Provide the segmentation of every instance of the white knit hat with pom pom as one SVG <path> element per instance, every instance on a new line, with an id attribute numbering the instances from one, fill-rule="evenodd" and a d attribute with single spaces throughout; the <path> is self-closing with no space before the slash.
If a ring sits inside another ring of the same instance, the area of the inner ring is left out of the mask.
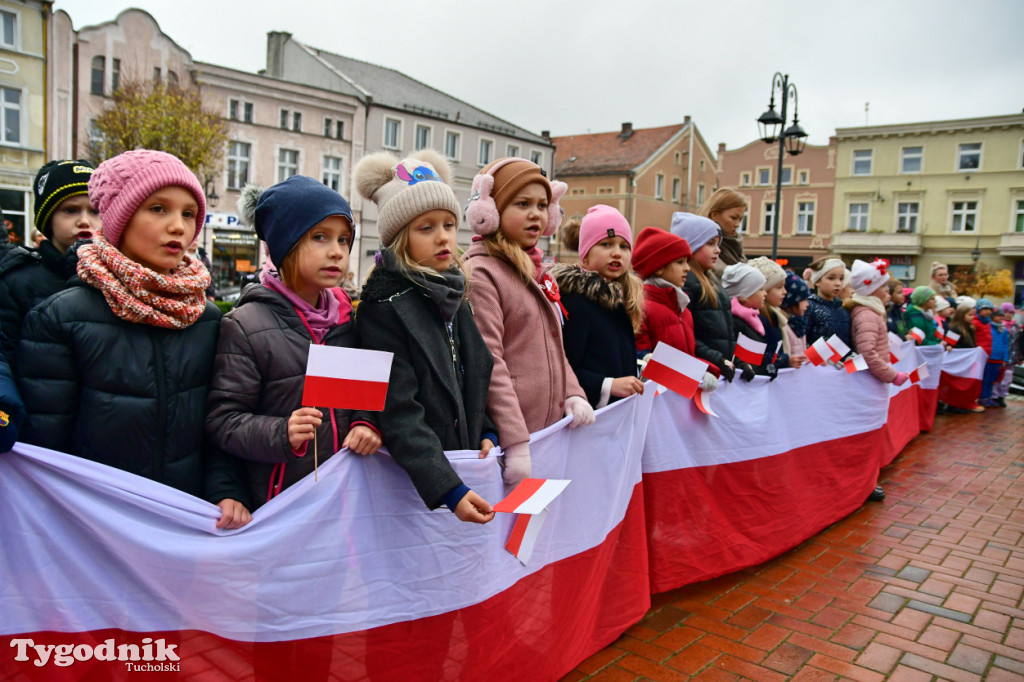
<path id="1" fill-rule="evenodd" d="M 437 152 L 425 148 L 402 160 L 387 152 L 374 153 L 363 158 L 354 168 L 354 182 L 360 194 L 377 205 L 379 213 L 377 222 L 381 243 L 385 247 L 389 246 L 403 229 L 416 217 L 432 210 L 441 209 L 448 211 L 458 220 L 461 212 L 454 190 L 450 187 L 451 169 L 446 159 Z"/>

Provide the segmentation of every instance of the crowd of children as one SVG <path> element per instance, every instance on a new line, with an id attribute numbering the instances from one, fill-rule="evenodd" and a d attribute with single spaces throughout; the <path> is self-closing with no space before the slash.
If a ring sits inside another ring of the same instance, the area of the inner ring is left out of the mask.
<path id="1" fill-rule="evenodd" d="M 367 457 L 385 445 L 430 510 L 445 506 L 461 521 L 487 523 L 494 515 L 491 503 L 466 486 L 443 452 L 472 449 L 485 459 L 500 445 L 502 476 L 510 487 L 531 475 L 530 434 L 567 417 L 572 427 L 593 423 L 596 409 L 645 390 L 639 367 L 661 342 L 706 361 L 701 390 L 714 391 L 720 381 L 749 380 L 806 364 L 809 345 L 835 335 L 862 357 L 876 380 L 901 386 L 909 376 L 890 365 L 890 334 L 926 345 L 983 348 L 988 356 L 978 411 L 1005 404 L 1013 366 L 1024 358 L 1024 339 L 1012 305 L 940 295 L 929 285 L 908 290 L 888 273 L 886 261 L 821 259 L 800 276 L 766 257 L 746 258 L 738 231 L 747 207 L 741 194 L 717 189 L 698 214 L 675 213 L 668 229 L 646 227 L 637 234 L 616 207 L 597 205 L 561 231 L 564 244 L 579 253 L 579 263 L 544 266 L 539 241 L 556 233 L 563 218 L 559 202 L 567 187 L 524 158 L 499 158 L 476 175 L 464 216 L 476 236 L 464 255 L 455 243 L 461 214 L 446 159 L 427 149 L 402 160 L 386 152 L 365 157 L 352 172 L 359 195 L 377 205 L 380 247 L 356 309 L 344 287 L 356 227 L 349 204 L 339 193 L 310 178 L 297 175 L 266 189 L 250 185 L 243 192 L 238 211 L 265 244 L 269 259 L 258 281 L 247 285 L 227 315 L 206 299 L 211 277 L 194 251 L 207 207 L 198 179 L 178 158 L 162 152 L 137 149 L 93 166 L 82 160 L 54 161 L 40 169 L 35 183 L 36 221 L 46 238 L 37 249 L 4 249 L 0 258 L 0 451 L 19 440 L 111 465 L 205 498 L 222 510 L 217 527 L 237 529 L 250 521 L 252 512 L 344 448 Z M 301 404 L 307 356 L 313 344 L 388 351 L 393 357 L 388 393 L 381 412 L 321 409 Z M 936 262 L 931 271 L 934 285 L 954 294 L 946 266 Z M 763 342 L 760 358 L 735 351 Z"/>

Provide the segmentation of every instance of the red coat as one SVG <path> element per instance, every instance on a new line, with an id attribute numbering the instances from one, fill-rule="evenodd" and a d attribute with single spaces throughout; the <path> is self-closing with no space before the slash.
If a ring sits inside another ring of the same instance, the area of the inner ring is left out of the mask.
<path id="1" fill-rule="evenodd" d="M 679 309 L 676 289 L 660 287 L 644 283 L 645 313 L 641 329 L 636 335 L 637 351 L 645 354 L 652 351 L 660 341 L 691 355 L 695 355 L 695 341 L 692 314 L 688 308 Z"/>
<path id="2" fill-rule="evenodd" d="M 992 332 L 989 320 L 980 318 L 976 315 L 971 321 L 975 330 L 975 345 L 983 350 L 990 356 L 992 352 Z"/>

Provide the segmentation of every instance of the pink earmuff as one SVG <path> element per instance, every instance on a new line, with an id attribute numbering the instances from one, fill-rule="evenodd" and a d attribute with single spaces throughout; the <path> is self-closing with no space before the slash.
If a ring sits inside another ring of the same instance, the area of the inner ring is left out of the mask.
<path id="1" fill-rule="evenodd" d="M 492 195 L 494 182 L 494 172 L 513 161 L 526 161 L 516 157 L 509 157 L 499 161 L 485 173 L 481 173 L 475 176 L 471 188 L 471 195 L 466 205 L 465 216 L 467 221 L 476 234 L 484 236 L 497 231 L 500 221 L 500 215 Z M 562 220 L 562 211 L 558 200 L 564 195 L 568 188 L 566 183 L 558 181 L 550 181 L 551 191 L 551 201 L 548 207 L 548 224 L 543 236 L 550 236 L 555 233 Z"/>

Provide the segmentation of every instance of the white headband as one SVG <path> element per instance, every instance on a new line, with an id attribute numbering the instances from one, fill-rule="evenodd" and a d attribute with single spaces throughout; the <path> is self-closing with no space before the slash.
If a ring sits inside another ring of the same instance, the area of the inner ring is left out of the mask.
<path id="1" fill-rule="evenodd" d="M 837 268 L 842 268 L 845 270 L 845 265 L 842 260 L 835 258 L 827 259 L 818 271 L 812 273 L 811 280 L 812 285 L 816 285 L 821 278 L 830 271 Z"/>

